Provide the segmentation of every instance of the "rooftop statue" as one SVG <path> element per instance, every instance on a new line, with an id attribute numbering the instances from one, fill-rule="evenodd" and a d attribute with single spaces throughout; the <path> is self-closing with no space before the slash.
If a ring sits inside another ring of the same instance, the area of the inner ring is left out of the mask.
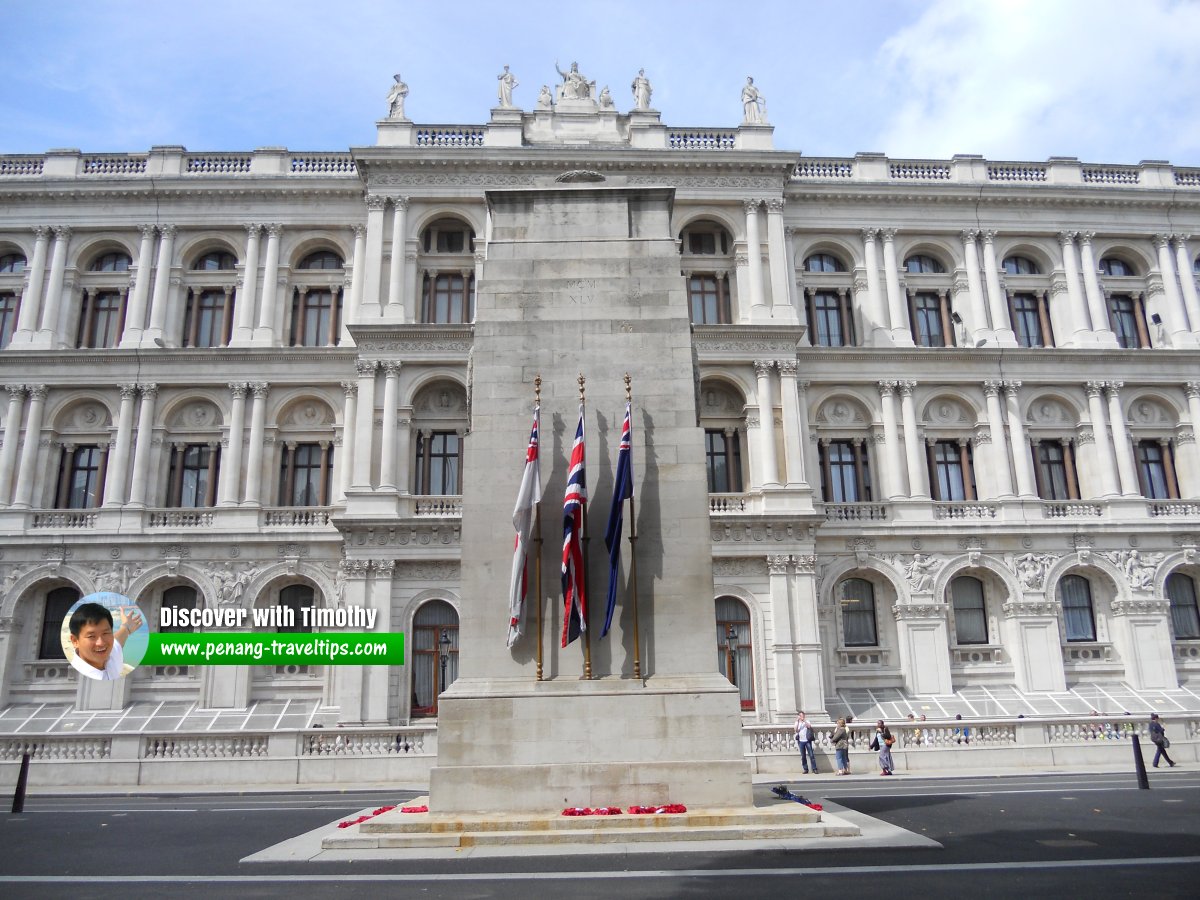
<path id="1" fill-rule="evenodd" d="M 607 85 L 600 91 L 599 102 L 600 108 L 607 110 L 614 109 L 614 104 Z"/>
<path id="2" fill-rule="evenodd" d="M 513 98 L 512 100 L 513 89 L 520 84 L 511 72 L 508 65 L 505 64 L 503 73 L 497 76 L 498 80 L 498 94 L 499 106 L 502 108 L 513 108 Z"/>
<path id="3" fill-rule="evenodd" d="M 743 125 L 767 125 L 766 112 L 766 98 L 754 85 L 752 77 L 747 77 L 747 81 L 741 92 L 741 99 L 744 109 Z"/>
<path id="4" fill-rule="evenodd" d="M 577 62 L 572 62 L 569 72 L 562 72 L 556 61 L 555 68 L 564 81 L 557 89 L 557 96 L 559 100 L 593 99 L 593 93 L 595 89 L 595 82 L 587 79 L 579 71 Z"/>
<path id="5" fill-rule="evenodd" d="M 537 106 L 540 109 L 551 109 L 553 102 L 551 91 L 548 85 L 543 85 L 538 95 Z"/>
<path id="6" fill-rule="evenodd" d="M 638 74 L 633 81 L 631 85 L 632 92 L 634 96 L 634 108 L 637 110 L 649 110 L 652 91 L 652 87 L 650 81 L 644 76 L 644 68 L 639 70 Z"/>
<path id="7" fill-rule="evenodd" d="M 404 102 L 409 90 L 407 84 L 403 82 L 400 74 L 394 74 L 395 83 L 390 90 L 387 99 L 389 107 L 388 119 L 405 119 Z"/>

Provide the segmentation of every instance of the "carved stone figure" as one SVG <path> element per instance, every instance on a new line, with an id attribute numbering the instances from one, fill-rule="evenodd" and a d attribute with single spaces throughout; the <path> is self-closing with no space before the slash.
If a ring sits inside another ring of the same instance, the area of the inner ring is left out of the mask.
<path id="1" fill-rule="evenodd" d="M 497 76 L 498 80 L 498 94 L 499 106 L 502 108 L 513 108 L 513 103 L 512 95 L 514 88 L 520 84 L 511 72 L 508 65 L 505 64 L 503 73 Z"/>
<path id="2" fill-rule="evenodd" d="M 766 113 L 766 98 L 754 85 L 752 77 L 747 77 L 747 81 L 741 92 L 741 100 L 744 110 L 743 124 L 754 125 L 767 124 Z"/>
<path id="3" fill-rule="evenodd" d="M 394 74 L 395 83 L 390 90 L 387 99 L 389 107 L 388 118 L 401 120 L 405 119 L 404 103 L 409 91 L 407 84 L 403 82 L 400 74 Z"/>
<path id="4" fill-rule="evenodd" d="M 552 108 L 553 100 L 551 91 L 548 85 L 542 85 L 537 102 L 537 107 L 541 109 L 548 109 Z"/>
<path id="5" fill-rule="evenodd" d="M 599 104 L 601 109 L 610 110 L 614 108 L 614 104 L 607 84 L 601 91 L 599 97 Z"/>
<path id="6" fill-rule="evenodd" d="M 1136 549 L 1127 551 L 1116 551 L 1106 554 L 1110 560 L 1120 567 L 1124 573 L 1132 590 L 1148 590 L 1152 586 L 1155 572 L 1163 557 L 1163 553 L 1142 553 Z"/>
<path id="7" fill-rule="evenodd" d="M 1021 556 L 1016 557 L 1014 561 L 1017 575 L 1023 588 L 1030 590 L 1040 590 L 1043 586 L 1046 573 L 1054 558 L 1044 554 L 1038 555 L 1027 553 Z"/>
<path id="8" fill-rule="evenodd" d="M 595 82 L 587 79 L 579 71 L 577 62 L 572 62 L 569 71 L 563 72 L 555 62 L 555 69 L 564 81 L 558 88 L 557 96 L 559 100 L 592 99 L 595 88 Z"/>
<path id="9" fill-rule="evenodd" d="M 635 110 L 646 110 L 650 109 L 650 101 L 652 93 L 652 87 L 650 81 L 644 76 L 644 69 L 640 69 L 637 75 L 630 86 L 634 97 L 634 106 Z"/>
<path id="10" fill-rule="evenodd" d="M 929 593 L 933 587 L 934 574 L 940 565 L 937 560 L 925 554 L 916 553 L 911 561 L 905 568 L 905 573 L 913 593 Z"/>

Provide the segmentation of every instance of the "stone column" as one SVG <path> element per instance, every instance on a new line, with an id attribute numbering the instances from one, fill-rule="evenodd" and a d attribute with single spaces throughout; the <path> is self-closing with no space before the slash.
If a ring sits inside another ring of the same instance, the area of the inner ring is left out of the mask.
<path id="1" fill-rule="evenodd" d="M 43 297 L 46 261 L 51 228 L 44 226 L 38 226 L 33 229 L 35 236 L 35 243 L 32 261 L 27 268 L 29 282 L 23 292 L 19 310 L 17 327 L 9 345 L 29 343 L 38 330 L 39 320 Z"/>
<path id="2" fill-rule="evenodd" d="M 1059 233 L 1058 237 L 1062 250 L 1064 271 L 1070 316 L 1074 332 L 1070 340 L 1077 345 L 1090 342 L 1090 336 L 1086 333 L 1091 330 L 1088 325 L 1090 315 L 1080 278 L 1078 259 L 1074 242 L 1077 232 L 1065 231 Z"/>
<path id="3" fill-rule="evenodd" d="M 1107 496 L 1117 495 L 1121 493 L 1118 481 L 1115 458 L 1102 396 L 1104 382 L 1088 382 L 1085 386 L 1085 391 L 1088 397 L 1090 415 L 1101 478 L 1103 494 Z"/>
<path id="4" fill-rule="evenodd" d="M 386 361 L 381 364 L 385 374 L 384 396 L 382 416 L 380 481 L 379 490 L 395 491 L 397 487 L 396 480 L 396 449 L 398 380 L 401 364 L 395 361 Z"/>
<path id="5" fill-rule="evenodd" d="M 20 435 L 20 426 L 27 388 L 19 383 L 5 386 L 9 396 L 9 401 L 3 437 L 3 446 L 0 450 L 0 507 L 9 505 L 11 499 L 12 483 L 17 457 L 17 452 Z"/>
<path id="6" fill-rule="evenodd" d="M 366 197 L 367 214 L 365 268 L 360 313 L 363 318 L 378 318 L 382 315 L 381 296 L 381 286 L 383 233 L 386 197 L 371 194 Z"/>
<path id="7" fill-rule="evenodd" d="M 900 659 L 909 693 L 925 696 L 953 694 L 951 676 L 946 604 L 935 602 L 931 594 L 915 595 L 912 603 L 900 603 L 892 608 L 896 624 Z"/>
<path id="8" fill-rule="evenodd" d="M 366 259 L 366 225 L 356 225 L 351 228 L 355 237 L 354 244 L 348 308 L 345 317 L 347 322 L 357 323 L 360 317 L 364 290 L 363 283 L 365 277 Z"/>
<path id="9" fill-rule="evenodd" d="M 1008 443 L 1004 426 L 1004 418 L 1000 400 L 1000 393 L 1004 382 L 996 380 L 984 381 L 983 387 L 986 399 L 991 449 L 991 473 L 995 480 L 997 495 L 1001 497 L 1008 497 L 1013 495 L 1013 487 L 1008 449 Z"/>
<path id="10" fill-rule="evenodd" d="M 801 416 L 805 414 L 800 398 L 796 376 L 798 364 L 796 360 L 781 360 L 777 362 L 780 373 L 782 417 L 784 433 L 785 461 L 787 475 L 786 482 L 789 487 L 807 486 L 807 481 L 803 458 L 803 451 L 805 446 Z"/>
<path id="11" fill-rule="evenodd" d="M 137 388 L 136 384 L 119 384 L 121 399 L 119 411 L 118 428 L 114 451 L 109 457 L 108 462 L 109 473 L 106 478 L 106 488 L 102 504 L 106 507 L 121 507 L 127 500 L 127 480 L 130 464 L 130 453 L 132 440 L 134 407 Z"/>
<path id="12" fill-rule="evenodd" d="M 230 507 L 239 505 L 240 499 L 241 475 L 244 435 L 246 394 L 250 386 L 245 382 L 228 383 L 232 398 L 227 457 L 222 461 L 220 505 Z"/>
<path id="13" fill-rule="evenodd" d="M 767 199 L 765 203 L 767 217 L 769 268 L 771 280 L 772 299 L 771 316 L 778 323 L 794 323 L 798 321 L 795 309 L 791 304 L 788 285 L 793 267 L 792 260 L 787 257 L 783 218 L 784 201 L 780 199 Z"/>
<path id="14" fill-rule="evenodd" d="M 344 404 L 342 434 L 342 444 L 336 458 L 338 468 L 337 485 L 337 500 L 342 502 L 351 483 L 351 476 L 355 454 L 357 418 L 356 406 L 358 386 L 356 382 L 340 382 L 344 393 Z"/>
<path id="15" fill-rule="evenodd" d="M 148 489 L 150 460 L 154 425 L 154 413 L 158 387 L 155 383 L 139 385 L 141 396 L 138 420 L 138 425 L 134 448 L 133 470 L 130 485 L 129 506 L 133 508 L 145 508 Z"/>
<path id="16" fill-rule="evenodd" d="M 768 360 L 757 360 L 754 364 L 757 380 L 757 396 L 760 418 L 760 450 L 762 465 L 762 477 L 763 487 L 779 487 L 779 481 L 774 426 L 774 411 L 771 378 L 772 362 Z"/>
<path id="17" fill-rule="evenodd" d="M 1184 301 L 1170 248 L 1170 236 L 1165 234 L 1156 234 L 1154 238 L 1165 296 L 1164 313 L 1164 322 L 1171 335 L 1172 345 L 1176 347 L 1193 346 L 1194 342 L 1186 321 L 1187 317 Z"/>
<path id="18" fill-rule="evenodd" d="M 1196 438 L 1200 430 L 1200 381 L 1188 381 L 1184 386 L 1188 404 L 1192 441 L 1185 443 L 1181 436 L 1177 446 L 1177 455 L 1176 464 L 1180 487 L 1180 496 L 1186 498 L 1194 498 L 1200 495 L 1200 441 Z M 5 498 L 4 492 L 0 489 L 0 502 Z M 1182 452 L 1186 445 L 1187 453 Z"/>
<path id="19" fill-rule="evenodd" d="M 795 253 L 794 240 L 795 228 L 786 225 L 784 229 L 785 273 L 787 281 L 787 303 L 797 316 L 799 321 L 804 321 L 802 299 L 796 294 L 797 280 L 797 274 L 795 268 Z"/>
<path id="20" fill-rule="evenodd" d="M 1124 382 L 1114 381 L 1104 382 L 1104 387 L 1108 402 L 1109 424 L 1122 494 L 1126 496 L 1137 496 L 1141 493 L 1137 475 L 1132 445 L 1127 431 L 1124 412 L 1121 405 L 1119 392 Z"/>
<path id="21" fill-rule="evenodd" d="M 1015 335 L 1011 326 L 1006 295 L 1001 284 L 994 243 L 996 231 L 986 231 L 982 233 L 983 239 L 983 260 L 992 327 L 999 346 L 1015 347 L 1017 344 Z"/>
<path id="22" fill-rule="evenodd" d="M 1094 232 L 1082 232 L 1079 237 L 1081 248 L 1081 263 L 1086 296 L 1093 331 L 1102 344 L 1113 347 L 1117 346 L 1116 338 L 1110 327 L 1104 293 L 1099 281 L 1097 263 L 1094 256 L 1091 240 L 1094 236 Z"/>
<path id="23" fill-rule="evenodd" d="M 897 384 L 901 397 L 901 409 L 909 490 L 909 496 L 918 497 L 930 497 L 925 459 L 924 446 L 919 439 L 918 426 L 913 395 L 917 382 L 901 380 Z"/>
<path id="24" fill-rule="evenodd" d="M 408 197 L 395 197 L 393 201 L 393 221 L 389 275 L 388 297 L 386 315 L 389 320 L 396 322 L 405 322 L 404 308 L 405 304 L 403 270 L 406 241 L 406 213 L 409 206 Z"/>
<path id="25" fill-rule="evenodd" d="M 330 703 L 338 707 L 338 725 L 362 725 L 365 721 L 364 706 L 365 708 L 367 673 L 372 668 L 380 668 L 387 671 L 387 667 L 331 666 Z M 342 602 L 349 608 L 372 608 L 374 598 L 368 580 L 373 563 L 364 559 L 342 559 L 339 580 L 342 585 L 342 597 L 337 602 Z"/>
<path id="26" fill-rule="evenodd" d="M 366 725 L 388 726 L 389 681 L 392 670 L 386 666 L 361 666 L 364 694 L 362 708 L 362 717 Z M 373 588 L 370 593 L 371 606 L 377 613 L 374 627 L 370 633 L 387 633 L 391 631 L 391 600 L 395 560 L 372 560 L 373 578 Z"/>
<path id="27" fill-rule="evenodd" d="M 150 289 L 155 233 L 155 227 L 151 225 L 140 225 L 139 229 L 141 236 L 134 284 L 129 299 L 129 307 L 126 315 L 124 332 L 121 338 L 120 346 L 135 346 L 140 342 L 142 333 L 146 324 L 146 306 Z"/>
<path id="28" fill-rule="evenodd" d="M 266 402 L 269 390 L 269 384 L 260 382 L 248 384 L 253 396 L 247 465 L 245 499 L 241 506 L 257 507 L 262 505 L 261 488 L 265 434 Z"/>
<path id="29" fill-rule="evenodd" d="M 800 709 L 820 711 L 826 710 L 824 663 L 819 624 L 819 609 L 815 576 L 816 556 L 809 554 L 794 556 L 795 572 L 792 595 L 795 606 L 795 634 L 797 663 L 800 675 Z"/>
<path id="30" fill-rule="evenodd" d="M 1011 453 L 1016 477 L 1018 495 L 1028 497 L 1037 495 L 1035 480 L 1033 474 L 1031 454 L 1026 437 L 1023 419 L 1021 414 L 1018 393 L 1022 383 L 1014 380 L 1001 382 L 1002 389 L 1004 393 L 1010 441 L 1009 449 Z"/>
<path id="31" fill-rule="evenodd" d="M 67 251 L 72 232 L 69 226 L 56 226 L 54 230 L 55 238 L 52 253 L 51 266 L 46 295 L 43 307 L 42 322 L 37 343 L 54 348 L 61 338 L 58 334 L 59 320 L 65 277 Z"/>
<path id="32" fill-rule="evenodd" d="M 750 319 L 754 322 L 769 321 L 771 314 L 765 299 L 761 263 L 761 245 L 758 210 L 762 201 L 756 200 L 743 200 L 746 215 L 747 271 L 749 282 L 751 306 Z"/>
<path id="33" fill-rule="evenodd" d="M 1059 622 L 1060 604 L 1053 600 L 1047 600 L 1043 592 L 1045 571 L 1044 565 L 1022 578 L 1022 594 L 1003 604 L 1004 626 L 1006 633 L 1005 646 L 1012 656 L 1015 683 L 1019 690 L 1026 692 L 1061 692 L 1066 690 L 1065 675 Z"/>
<path id="34" fill-rule="evenodd" d="M 261 241 L 261 225 L 252 223 L 245 226 L 247 234 L 242 277 L 242 282 L 237 294 L 237 326 L 232 343 L 241 347 L 252 342 L 255 319 L 259 253 Z"/>
<path id="35" fill-rule="evenodd" d="M 900 287 L 899 271 L 894 242 L 896 230 L 890 228 L 880 230 L 883 240 L 885 280 L 892 342 L 898 346 L 913 346 L 915 341 L 909 328 L 904 295 Z"/>
<path id="36" fill-rule="evenodd" d="M 278 281 L 278 271 L 282 225 L 278 224 L 266 224 L 268 239 L 260 297 L 258 323 L 254 334 L 255 343 L 272 345 L 275 341 L 273 324 L 278 307 L 279 298 Z"/>
<path id="37" fill-rule="evenodd" d="M 358 376 L 356 435 L 354 449 L 352 482 L 351 487 L 356 490 L 368 491 L 373 488 L 371 468 L 373 449 L 375 401 L 375 373 L 378 362 L 374 360 L 358 359 L 355 364 Z"/>
<path id="38" fill-rule="evenodd" d="M 790 596 L 789 583 L 791 579 L 792 559 L 786 555 L 770 555 L 766 557 L 769 582 L 769 592 L 774 628 L 774 648 L 777 693 L 776 712 L 781 718 L 800 708 L 801 684 L 795 649 L 797 637 L 796 607 Z M 753 664 L 750 672 L 737 671 L 738 680 L 758 675 Z"/>
<path id="39" fill-rule="evenodd" d="M 878 386 L 881 396 L 881 414 L 884 430 L 884 468 L 885 484 L 882 494 L 890 499 L 898 499 L 907 495 L 904 479 L 899 463 L 901 456 L 900 440 L 896 422 L 895 393 L 899 383 L 895 381 L 879 381 Z"/>
<path id="40" fill-rule="evenodd" d="M 143 334 L 143 343 L 153 343 L 154 338 L 165 339 L 163 334 L 169 303 L 169 293 L 171 285 L 171 263 L 173 255 L 173 244 L 176 233 L 176 226 L 172 225 L 160 226 L 160 237 L 148 326 Z"/>
<path id="41" fill-rule="evenodd" d="M 404 260 L 404 269 L 403 282 L 405 286 L 405 320 L 411 322 L 416 322 L 420 321 L 422 313 L 421 309 L 422 297 L 417 263 L 418 255 L 415 250 L 406 250 Z"/>
<path id="42" fill-rule="evenodd" d="M 1187 242 L 1190 236 L 1183 234 L 1172 235 L 1175 245 L 1177 269 L 1182 292 L 1182 297 L 1187 314 L 1188 322 L 1191 331 L 1195 334 L 1200 334 L 1200 296 L 1197 291 L 1196 278 L 1190 251 Z"/>
<path id="43" fill-rule="evenodd" d="M 401 495 L 410 494 L 413 481 L 412 472 L 413 459 L 412 454 L 412 419 L 413 411 L 411 407 L 403 407 L 398 411 L 397 426 L 397 451 L 398 467 L 397 486 Z"/>
<path id="44" fill-rule="evenodd" d="M 30 395 L 29 411 L 26 419 L 25 436 L 22 446 L 12 507 L 26 509 L 31 507 L 38 455 L 41 442 L 42 419 L 48 390 L 45 385 L 25 385 Z"/>
<path id="45" fill-rule="evenodd" d="M 871 334 L 863 333 L 864 343 L 870 338 L 871 345 L 875 345 L 874 329 L 883 329 L 890 334 L 891 324 L 888 310 L 884 302 L 879 275 L 879 266 L 876 245 L 877 228 L 862 229 L 864 244 L 864 263 L 866 271 L 867 289 L 869 300 L 869 313 L 872 329 Z"/>
<path id="46" fill-rule="evenodd" d="M 970 312 L 974 328 L 971 338 L 971 344 L 988 336 L 991 331 L 984 301 L 983 288 L 981 280 L 977 243 L 978 232 L 974 230 L 963 230 L 961 235 L 964 251 L 964 258 L 969 296 Z"/>

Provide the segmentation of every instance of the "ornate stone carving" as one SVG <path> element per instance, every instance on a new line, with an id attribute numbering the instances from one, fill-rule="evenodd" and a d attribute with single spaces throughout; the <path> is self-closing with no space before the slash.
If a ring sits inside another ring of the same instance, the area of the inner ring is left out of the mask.
<path id="1" fill-rule="evenodd" d="M 1027 617 L 1057 617 L 1062 609 L 1056 601 L 1045 599 L 1023 599 L 1009 601 L 1003 604 L 1002 610 L 1006 618 Z"/>
<path id="2" fill-rule="evenodd" d="M 761 557 L 744 557 L 742 558 L 718 558 L 713 561 L 713 576 L 729 577 L 746 576 L 761 576 L 766 573 L 765 560 Z"/>
<path id="3" fill-rule="evenodd" d="M 914 554 L 908 563 L 904 564 L 904 574 L 913 593 L 928 593 L 932 591 L 936 573 L 945 562 L 932 556 L 918 552 Z"/>
<path id="4" fill-rule="evenodd" d="M 1169 614 L 1171 603 L 1167 600 L 1139 598 L 1127 600 L 1114 600 L 1111 604 L 1111 612 L 1114 617 L 1123 617 L 1127 615 L 1158 615 L 1165 616 Z"/>
<path id="5" fill-rule="evenodd" d="M 1025 590 L 1042 590 L 1046 575 L 1050 568 L 1057 560 L 1057 556 L 1049 554 L 1035 554 L 1030 552 L 1014 558 L 1014 565 L 1018 579 Z"/>
<path id="6" fill-rule="evenodd" d="M 1106 558 L 1123 571 L 1131 589 L 1136 590 L 1151 590 L 1155 573 L 1165 555 L 1161 553 L 1146 553 L 1135 549 L 1118 551 L 1110 551 L 1103 554 Z"/>
<path id="7" fill-rule="evenodd" d="M 790 556 L 784 556 L 768 556 L 767 561 L 768 573 L 771 575 L 787 575 L 792 561 Z"/>
<path id="8" fill-rule="evenodd" d="M 923 603 L 921 604 L 898 604 L 891 607 L 895 621 L 929 619 L 946 620 L 948 606 L 943 603 Z"/>

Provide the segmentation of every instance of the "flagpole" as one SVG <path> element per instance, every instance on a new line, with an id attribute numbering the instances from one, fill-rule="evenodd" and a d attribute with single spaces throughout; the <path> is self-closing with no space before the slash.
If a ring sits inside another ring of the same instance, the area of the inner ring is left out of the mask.
<path id="1" fill-rule="evenodd" d="M 636 558 L 636 515 L 634 483 L 631 476 L 629 485 L 630 521 L 629 543 L 630 547 L 630 575 L 633 604 L 634 662 L 634 675 L 635 679 L 641 679 L 640 638 L 638 599 L 638 586 Z M 631 377 L 627 372 L 624 377 L 627 404 L 631 404 Z"/>
<path id="2" fill-rule="evenodd" d="M 586 504 L 581 509 L 580 521 L 582 553 L 582 570 L 581 577 L 583 604 L 584 680 L 592 680 L 592 668 L 590 648 L 590 618 L 587 600 L 589 594 L 588 579 L 588 547 L 590 539 L 588 535 Z M 585 408 L 585 377 L 580 373 L 578 377 L 579 393 L 579 401 L 582 415 Z"/>
<path id="3" fill-rule="evenodd" d="M 543 543 L 541 529 L 540 501 L 535 510 L 535 584 L 536 614 L 538 641 L 537 646 L 536 681 L 543 681 L 543 609 L 542 568 L 542 555 Z M 540 395 L 542 379 L 539 373 L 534 379 L 535 393 L 535 408 L 540 409 Z"/>

